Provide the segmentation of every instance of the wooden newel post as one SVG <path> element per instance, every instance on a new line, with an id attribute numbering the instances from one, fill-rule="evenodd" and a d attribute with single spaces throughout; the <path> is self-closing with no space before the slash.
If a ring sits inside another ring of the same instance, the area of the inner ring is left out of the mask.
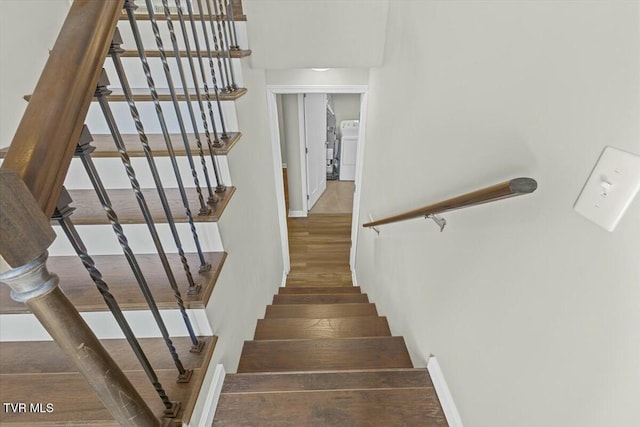
<path id="1" fill-rule="evenodd" d="M 105 350 L 78 312 L 58 286 L 58 277 L 46 269 L 47 249 L 56 237 L 47 217 L 43 213 L 25 184 L 15 172 L 0 170 L 0 263 L 0 283 L 10 286 L 12 290 L 11 295 L 14 300 L 24 302 L 31 310 L 55 341 L 72 361 L 93 388 L 107 409 L 121 425 L 134 426 L 156 426 L 160 423 L 122 371 Z"/>

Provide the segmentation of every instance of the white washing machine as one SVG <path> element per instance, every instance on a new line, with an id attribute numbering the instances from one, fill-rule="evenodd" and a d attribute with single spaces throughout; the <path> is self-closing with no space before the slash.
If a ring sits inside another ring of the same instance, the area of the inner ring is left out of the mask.
<path id="1" fill-rule="evenodd" d="M 359 128 L 359 120 L 347 120 L 340 123 L 341 136 L 340 151 L 340 159 L 339 180 L 346 181 L 355 181 L 355 169 L 357 152 Z"/>

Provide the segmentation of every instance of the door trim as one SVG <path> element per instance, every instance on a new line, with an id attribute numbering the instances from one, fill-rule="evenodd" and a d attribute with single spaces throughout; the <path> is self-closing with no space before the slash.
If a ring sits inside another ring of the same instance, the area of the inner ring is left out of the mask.
<path id="1" fill-rule="evenodd" d="M 357 150 L 355 187 L 352 222 L 350 258 L 350 269 L 355 272 L 357 242 L 359 229 L 360 203 L 360 194 L 362 185 L 362 167 L 364 154 L 368 85 L 266 85 L 266 92 L 273 161 L 277 203 L 278 219 L 280 230 L 282 254 L 285 274 L 290 271 L 290 260 L 288 243 L 287 214 L 284 201 L 284 186 L 282 174 L 277 172 L 282 170 L 282 161 L 279 137 L 280 133 L 278 118 L 276 96 L 280 94 L 298 94 L 299 115 L 302 95 L 306 93 L 326 93 L 361 94 L 359 140 Z M 303 198 L 303 205 L 307 211 L 306 192 Z M 306 162 L 302 161 L 304 175 L 306 180 Z"/>

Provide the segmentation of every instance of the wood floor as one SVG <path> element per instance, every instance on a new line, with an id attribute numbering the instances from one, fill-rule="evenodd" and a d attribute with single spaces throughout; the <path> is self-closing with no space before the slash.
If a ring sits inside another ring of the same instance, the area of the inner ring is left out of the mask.
<path id="1" fill-rule="evenodd" d="M 288 218 L 288 226 L 291 269 L 285 286 L 353 286 L 349 264 L 349 255 L 351 244 L 351 214 L 312 214 L 305 218 Z"/>

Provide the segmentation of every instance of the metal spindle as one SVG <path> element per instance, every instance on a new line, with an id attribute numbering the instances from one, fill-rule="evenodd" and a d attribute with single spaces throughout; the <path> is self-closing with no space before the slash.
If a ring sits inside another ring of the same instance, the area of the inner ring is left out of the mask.
<path id="1" fill-rule="evenodd" d="M 235 50 L 240 50 L 237 34 L 235 16 L 233 8 L 233 0 L 227 0 L 227 18 L 232 20 L 230 25 L 233 31 L 232 32 L 233 36 L 232 39 L 233 43 L 230 47 L 230 49 Z"/>
<path id="2" fill-rule="evenodd" d="M 188 41 L 188 34 L 186 26 L 184 22 L 184 17 L 180 0 L 175 0 L 176 4 L 181 28 L 187 51 L 190 69 L 196 89 L 201 116 L 205 130 L 206 137 L 209 147 L 209 151 L 217 183 L 216 192 L 225 192 L 225 187 L 219 172 L 219 166 L 214 154 L 213 146 L 222 146 L 216 134 L 215 124 L 206 77 L 202 57 L 200 51 L 200 47 L 192 11 L 190 10 L 190 18 L 195 46 L 201 75 L 209 108 L 210 117 L 214 128 L 215 144 L 212 143 L 208 129 L 206 114 L 203 102 L 198 88 L 199 84 L 196 74 L 195 66 Z M 189 9 L 192 9 L 188 1 Z"/>
<path id="3" fill-rule="evenodd" d="M 217 21 L 222 24 L 222 28 L 224 37 L 224 43 L 221 40 L 221 44 L 222 44 L 226 44 L 226 48 L 222 51 L 226 53 L 229 65 L 229 69 L 231 81 L 231 90 L 234 91 L 238 89 L 235 79 L 231 57 L 231 46 L 230 39 L 227 22 L 224 16 L 226 12 L 223 7 L 223 0 L 219 0 L 218 2 L 220 10 L 219 16 L 217 13 Z M 221 34 L 220 36 L 222 40 L 223 36 Z M 214 0 L 214 8 L 216 4 Z"/>
<path id="4" fill-rule="evenodd" d="M 168 0 L 162 0 L 168 29 L 173 48 L 184 93 L 187 100 L 187 106 L 189 115 L 194 132 L 203 170 L 208 187 L 209 195 L 209 203 L 215 203 L 219 199 L 213 194 L 210 183 L 206 163 L 202 146 L 200 139 L 197 122 L 193 108 L 185 73 L 180 55 L 180 49 L 177 41 L 169 7 Z M 199 84 L 193 63 L 192 54 L 182 15 L 182 11 L 179 3 L 176 3 L 186 50 L 192 76 L 198 104 L 200 108 L 204 128 L 208 146 L 211 147 L 211 140 L 199 86 Z M 223 186 L 217 168 L 217 164 L 213 162 L 213 166 L 217 188 Z"/>
<path id="5" fill-rule="evenodd" d="M 233 90 L 229 73 L 229 64 L 230 60 L 225 53 L 224 42 L 218 14 L 218 9 L 216 4 L 216 0 L 205 0 L 206 2 L 210 25 L 217 57 L 222 57 L 223 61 L 222 61 L 224 68 L 224 74 L 226 78 L 226 83 L 222 91 L 232 92 Z M 214 17 L 216 22 L 216 26 L 218 30 L 218 37 L 216 37 L 216 33 L 213 21 Z M 214 9 L 213 14 L 211 10 L 210 1 L 213 2 Z"/>
<path id="6" fill-rule="evenodd" d="M 201 0 L 197 0 L 198 2 L 199 15 L 208 56 L 209 62 L 209 66 L 213 84 L 216 101 L 219 113 L 222 130 L 221 136 L 224 140 L 229 138 L 226 130 L 224 116 L 221 103 L 219 96 L 219 90 L 214 68 L 213 56 L 206 27 Z M 222 87 L 224 88 L 223 74 L 221 65 L 220 54 L 216 51 L 217 60 Z M 193 22 L 193 10 L 191 6 L 191 2 L 187 2 L 187 4 L 192 22 L 193 33 L 196 34 L 195 28 Z M 215 122 L 212 115 L 210 121 Z M 213 114 L 209 106 L 211 116 L 212 114 Z M 208 0 L 207 1 L 207 7 L 209 7 Z"/>
<path id="7" fill-rule="evenodd" d="M 134 334 L 117 301 L 111 292 L 101 273 L 96 266 L 85 245 L 71 220 L 70 216 L 75 209 L 69 206 L 72 200 L 67 190 L 63 188 L 55 211 L 52 218 L 58 222 L 97 288 L 132 349 L 134 353 L 165 407 L 164 415 L 170 417 L 175 417 L 180 406 L 180 402 L 172 402 L 168 397 L 147 357 Z"/>
<path id="8" fill-rule="evenodd" d="M 177 163 L 175 154 L 154 81 L 152 77 L 150 67 L 145 53 L 143 44 L 140 33 L 134 13 L 136 6 L 133 0 L 125 0 L 125 7 L 137 48 L 139 57 L 140 57 L 151 95 L 165 141 L 177 182 L 179 191 L 195 244 L 201 264 L 200 268 L 200 272 L 211 270 L 211 265 L 205 261 L 189 205 L 185 189 Z M 129 85 L 123 83 L 123 89 L 131 110 L 132 116 L 134 115 L 133 105 L 133 96 Z M 115 59 L 118 55 L 113 53 L 114 63 L 118 62 L 120 68 L 117 72 L 121 81 L 126 81 L 126 75 L 119 58 Z M 142 141 L 142 124 L 137 114 L 137 122 L 135 115 L 136 127 Z M 166 56 L 164 60 L 166 64 Z"/>
<path id="9" fill-rule="evenodd" d="M 114 231 L 141 291 L 149 307 L 179 373 L 179 382 L 188 382 L 191 374 L 191 370 L 185 370 L 181 362 L 167 330 L 149 286 L 136 258 L 130 246 L 124 230 L 114 209 L 101 179 L 89 154 L 95 149 L 86 144 L 78 147 L 76 151 L 76 156 L 79 156 L 101 204 Z"/>
<path id="10" fill-rule="evenodd" d="M 121 134 L 108 102 L 108 95 L 112 92 L 107 89 L 109 82 L 105 71 L 103 69 L 96 92 L 96 96 L 116 146 L 140 208 L 148 228 L 162 264 L 164 270 L 184 321 L 194 348 L 202 347 L 195 334 L 190 320 L 187 314 L 177 283 L 155 225 L 154 221 L 129 157 Z M 189 268 L 188 263 L 186 263 L 186 272 L 189 285 L 189 289 L 195 288 L 195 284 Z M 92 139 L 85 126 L 87 134 L 86 140 L 90 141 Z"/>
<path id="11" fill-rule="evenodd" d="M 153 9 L 153 5 L 151 0 L 146 0 L 146 3 L 152 28 L 160 56 L 164 72 L 167 82 L 172 102 L 175 110 L 178 123 L 186 154 L 196 189 L 200 206 L 200 215 L 207 215 L 211 213 L 211 209 L 206 204 L 203 198 L 199 180 L 190 147 L 189 139 L 186 129 L 177 95 L 165 52 L 164 47 Z M 199 140 L 197 129 L 193 129 L 195 134 Z M 176 55 L 179 62 L 180 54 L 177 50 Z M 187 105 L 190 105 L 190 101 L 187 96 Z M 154 86 L 152 92 L 156 91 Z M 209 185 L 209 192 L 211 190 Z"/>
<path id="12" fill-rule="evenodd" d="M 120 56 L 125 50 L 121 48 L 122 40 L 119 32 L 117 28 L 109 52 L 111 57 L 128 105 L 141 143 L 161 202 L 162 207 L 166 217 L 182 264 L 189 284 L 188 295 L 197 295 L 202 287 L 194 282 L 191 272 L 171 210 L 153 154 L 136 105 L 131 90 Z M 175 159 L 175 154 L 171 145 L 166 148 L 168 148 L 171 157 Z M 200 272 L 210 270 L 210 264 L 204 263 L 205 269 Z"/>

